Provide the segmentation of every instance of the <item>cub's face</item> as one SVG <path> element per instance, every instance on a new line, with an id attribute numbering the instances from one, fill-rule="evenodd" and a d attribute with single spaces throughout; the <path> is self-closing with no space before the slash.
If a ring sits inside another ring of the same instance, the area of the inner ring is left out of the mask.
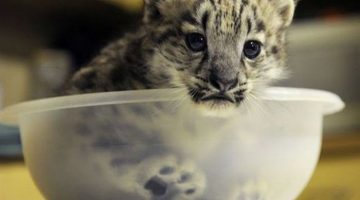
<path id="1" fill-rule="evenodd" d="M 145 7 L 144 22 L 146 31 L 152 43 L 151 47 L 153 51 L 148 63 L 151 67 L 151 74 L 162 83 L 166 82 L 166 86 L 186 88 L 187 93 L 193 102 L 213 111 L 226 110 L 239 106 L 245 100 L 252 96 L 255 91 L 260 89 L 273 80 L 281 78 L 283 74 L 285 62 L 285 31 L 291 22 L 293 16 L 295 4 L 294 0 L 145 0 Z"/>

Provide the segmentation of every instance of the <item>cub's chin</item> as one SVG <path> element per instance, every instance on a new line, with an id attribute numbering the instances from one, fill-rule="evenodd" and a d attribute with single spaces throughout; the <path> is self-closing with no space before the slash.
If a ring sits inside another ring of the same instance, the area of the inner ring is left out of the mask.
<path id="1" fill-rule="evenodd" d="M 217 99 L 213 99 L 211 100 L 200 101 L 194 102 L 196 108 L 203 114 L 207 116 L 216 117 L 226 117 L 230 116 L 235 113 L 235 111 L 239 106 L 240 105 L 226 100 Z"/>

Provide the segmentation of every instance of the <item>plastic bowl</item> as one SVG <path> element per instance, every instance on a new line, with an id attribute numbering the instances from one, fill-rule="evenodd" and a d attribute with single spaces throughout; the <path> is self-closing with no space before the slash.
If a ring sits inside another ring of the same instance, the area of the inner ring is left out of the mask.
<path id="1" fill-rule="evenodd" d="M 102 200 L 125 199 L 129 200 L 154 199 L 234 200 L 257 199 L 280 200 L 295 199 L 301 192 L 309 180 L 317 163 L 321 144 L 323 115 L 337 112 L 343 108 L 344 104 L 336 95 L 323 91 L 287 88 L 270 88 L 261 96 L 262 100 L 243 105 L 230 116 L 226 117 L 206 116 L 186 102 L 174 97 L 177 90 L 150 90 L 89 94 L 41 100 L 22 104 L 5 109 L 0 115 L 1 122 L 8 124 L 19 124 L 26 163 L 36 184 L 46 198 L 53 200 L 65 200 L 97 199 Z"/>

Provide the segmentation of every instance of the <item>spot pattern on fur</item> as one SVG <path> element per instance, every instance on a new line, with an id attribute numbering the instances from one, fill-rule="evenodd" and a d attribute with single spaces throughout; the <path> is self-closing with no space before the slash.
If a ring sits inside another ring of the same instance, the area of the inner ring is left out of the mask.
<path id="1" fill-rule="evenodd" d="M 282 78 L 286 68 L 286 31 L 292 20 L 296 2 L 291 0 L 173 0 L 145 0 L 143 22 L 135 32 L 129 34 L 105 47 L 97 57 L 88 65 L 75 74 L 68 85 L 67 94 L 107 91 L 159 88 L 167 88 L 182 87 L 187 89 L 189 95 L 195 102 L 216 92 L 209 82 L 210 73 L 216 71 L 218 77 L 225 77 L 232 80 L 237 79 L 239 84 L 234 90 L 227 93 L 230 98 L 241 99 L 237 94 L 244 90 L 243 96 L 253 91 L 261 89 L 273 81 Z M 186 45 L 185 38 L 188 33 L 199 33 L 205 36 L 207 45 L 206 50 L 199 52 L 193 52 Z M 254 59 L 249 59 L 244 56 L 243 49 L 245 42 L 251 40 L 260 41 L 262 49 L 260 55 Z"/>

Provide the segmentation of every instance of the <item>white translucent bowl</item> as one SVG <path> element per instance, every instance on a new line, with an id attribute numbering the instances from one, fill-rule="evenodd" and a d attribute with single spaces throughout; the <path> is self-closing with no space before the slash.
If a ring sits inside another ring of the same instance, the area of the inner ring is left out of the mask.
<path id="1" fill-rule="evenodd" d="M 261 99 L 242 106 L 229 117 L 206 116 L 181 99 L 174 98 L 176 90 L 158 90 L 130 91 L 81 95 L 48 99 L 25 103 L 5 109 L 0 115 L 1 123 L 18 124 L 21 130 L 21 135 L 26 163 L 36 184 L 46 198 L 50 200 L 112 200 L 116 199 L 133 200 L 143 199 L 160 200 L 172 199 L 181 200 L 189 199 L 204 200 L 246 200 L 250 199 L 287 200 L 295 199 L 305 187 L 313 172 L 318 160 L 321 143 L 323 115 L 337 112 L 345 106 L 336 95 L 327 92 L 304 89 L 282 88 L 270 88 L 262 95 Z"/>

